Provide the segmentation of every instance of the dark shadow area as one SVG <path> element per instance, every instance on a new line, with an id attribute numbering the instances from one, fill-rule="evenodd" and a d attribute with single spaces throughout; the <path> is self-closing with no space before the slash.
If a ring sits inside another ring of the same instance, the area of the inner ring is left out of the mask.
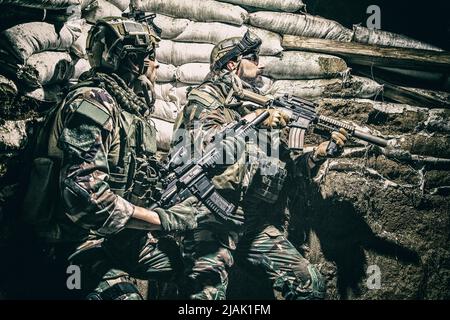
<path id="1" fill-rule="evenodd" d="M 230 270 L 229 277 L 229 283 L 227 295 L 227 299 L 234 300 L 273 300 L 274 298 L 271 282 L 264 276 L 255 275 L 245 271 L 244 269 L 240 267 L 242 261 L 236 261 L 235 266 Z"/>
<path id="2" fill-rule="evenodd" d="M 370 14 L 365 13 L 369 5 L 379 5 L 381 12 L 381 30 L 399 33 L 437 46 L 450 51 L 450 19 L 447 18 L 450 11 L 450 1 L 434 0 L 425 2 L 421 1 L 395 0 L 347 0 L 343 1 L 331 0 L 303 0 L 307 5 L 307 12 L 314 15 L 319 15 L 329 19 L 337 21 L 348 28 L 352 28 L 352 25 L 360 23 L 365 26 Z"/>
<path id="3" fill-rule="evenodd" d="M 49 257 L 55 254 L 49 251 L 38 243 L 35 238 L 31 236 L 32 231 L 22 224 L 19 229 L 16 225 L 13 229 L 15 232 L 13 236 L 5 242 L 0 248 L 0 254 L 2 258 L 2 262 L 0 265 L 0 274 L 4 275 L 0 280 L 0 293 L 3 289 L 5 299 L 34 299 L 43 300 L 50 299 L 54 300 L 65 299 L 80 299 L 78 290 L 67 290 L 66 283 L 68 275 L 63 271 L 66 269 L 61 266 L 65 263 L 62 253 L 55 253 L 62 257 L 59 261 L 55 261 Z"/>
<path id="4" fill-rule="evenodd" d="M 377 236 L 361 215 L 355 209 L 352 203 L 348 201 L 339 201 L 331 199 L 323 200 L 320 194 L 310 191 L 303 195 L 309 194 L 311 199 L 307 202 L 302 196 L 294 202 L 291 207 L 292 217 L 291 222 L 292 230 L 290 234 L 291 240 L 299 246 L 304 240 L 304 234 L 311 230 L 315 232 L 320 241 L 321 248 L 325 259 L 336 264 L 337 272 L 337 289 L 341 299 L 346 299 L 350 290 L 356 295 L 360 294 L 359 284 L 367 277 L 366 271 L 367 263 L 364 250 L 370 250 L 378 255 L 392 257 L 404 263 L 419 264 L 421 259 L 416 252 L 397 243 Z M 310 203 L 310 207 L 305 207 L 304 203 Z"/>

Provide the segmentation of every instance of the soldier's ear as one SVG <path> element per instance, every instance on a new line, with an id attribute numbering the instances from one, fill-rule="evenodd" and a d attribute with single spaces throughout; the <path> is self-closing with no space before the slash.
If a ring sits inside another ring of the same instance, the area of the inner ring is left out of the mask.
<path id="1" fill-rule="evenodd" d="M 235 61 L 228 61 L 226 65 L 227 70 L 231 71 L 235 69 L 237 64 Z"/>

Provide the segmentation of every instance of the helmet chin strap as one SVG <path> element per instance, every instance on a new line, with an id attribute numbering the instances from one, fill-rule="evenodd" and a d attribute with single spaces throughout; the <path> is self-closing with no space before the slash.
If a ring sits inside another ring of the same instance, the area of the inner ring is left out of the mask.
<path id="1" fill-rule="evenodd" d="M 235 65 L 231 70 L 232 72 L 236 72 L 235 73 L 239 78 L 240 76 L 239 74 L 241 70 L 241 65 L 242 59 L 240 55 L 237 59 L 237 61 Z"/>
<path id="2" fill-rule="evenodd" d="M 143 74 L 142 73 L 134 82 L 134 91 L 138 96 L 142 96 L 146 102 L 146 103 L 148 107 L 148 111 L 146 115 L 153 112 L 154 110 L 154 105 L 156 98 L 154 87 L 150 80 Z"/>
<path id="3" fill-rule="evenodd" d="M 148 108 L 145 112 L 145 116 L 153 111 L 156 97 L 153 84 L 150 81 L 145 75 L 144 71 L 145 72 L 148 67 L 143 62 L 142 66 L 138 66 L 128 59 L 122 64 L 118 74 L 124 81 L 130 89 L 131 89 L 139 96 L 143 97 L 145 101 Z"/>

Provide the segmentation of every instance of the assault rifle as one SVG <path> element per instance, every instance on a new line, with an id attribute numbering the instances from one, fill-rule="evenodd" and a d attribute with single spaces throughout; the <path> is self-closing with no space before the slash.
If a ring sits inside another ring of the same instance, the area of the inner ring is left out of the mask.
<path id="1" fill-rule="evenodd" d="M 166 188 L 162 191 L 160 200 L 155 203 L 151 208 L 152 209 L 157 207 L 168 208 L 184 200 L 193 195 L 201 202 L 220 220 L 226 223 L 230 223 L 235 226 L 239 226 L 243 224 L 243 219 L 234 214 L 236 207 L 219 194 L 210 178 L 211 173 L 218 167 L 220 158 L 222 160 L 222 149 L 219 145 L 224 138 L 244 139 L 258 125 L 268 118 L 269 112 L 265 111 L 251 121 L 243 119 L 236 123 L 232 123 L 219 133 L 204 155 L 199 159 L 194 159 L 190 158 L 190 152 L 183 146 L 178 149 L 172 157 L 170 161 L 166 166 L 165 170 L 170 173 L 165 182 Z"/>
<path id="2" fill-rule="evenodd" d="M 291 150 L 303 150 L 304 144 L 304 138 L 306 130 L 312 125 L 320 132 L 330 132 L 337 131 L 342 127 L 348 132 L 350 136 L 354 137 L 378 146 L 385 147 L 387 146 L 388 141 L 384 139 L 359 130 L 353 126 L 334 119 L 329 117 L 317 114 L 316 110 L 317 104 L 311 101 L 297 97 L 284 96 L 279 98 L 272 99 L 245 89 L 237 95 L 240 98 L 255 103 L 264 107 L 271 107 L 280 109 L 290 117 L 290 121 L 288 125 L 290 128 L 288 145 Z"/>

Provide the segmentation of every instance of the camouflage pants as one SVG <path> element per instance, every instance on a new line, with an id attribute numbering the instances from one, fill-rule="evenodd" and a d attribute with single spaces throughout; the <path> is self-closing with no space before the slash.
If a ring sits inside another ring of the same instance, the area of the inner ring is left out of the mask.
<path id="1" fill-rule="evenodd" d="M 228 270 L 234 264 L 233 255 L 245 270 L 257 277 L 270 280 L 275 298 L 280 299 L 298 300 L 303 299 L 323 299 L 325 294 L 325 285 L 321 274 L 309 261 L 305 259 L 285 236 L 275 226 L 267 226 L 260 231 L 252 234 L 246 234 L 240 238 L 237 247 L 234 247 L 231 235 L 219 235 L 213 232 L 205 231 L 198 231 L 185 239 L 184 248 L 184 254 L 190 266 L 187 276 L 187 288 L 190 299 L 225 299 L 228 282 Z"/>
<path id="2" fill-rule="evenodd" d="M 149 279 L 172 281 L 183 271 L 182 261 L 179 249 L 175 242 L 169 239 L 164 239 L 157 240 L 149 233 L 132 230 L 125 230 L 117 236 L 103 241 L 101 248 L 81 253 L 73 258 L 73 263 L 81 266 L 84 289 L 88 291 L 87 298 L 98 300 L 141 300 L 142 298 L 136 286 L 136 282 L 133 278 L 148 280 Z"/>

